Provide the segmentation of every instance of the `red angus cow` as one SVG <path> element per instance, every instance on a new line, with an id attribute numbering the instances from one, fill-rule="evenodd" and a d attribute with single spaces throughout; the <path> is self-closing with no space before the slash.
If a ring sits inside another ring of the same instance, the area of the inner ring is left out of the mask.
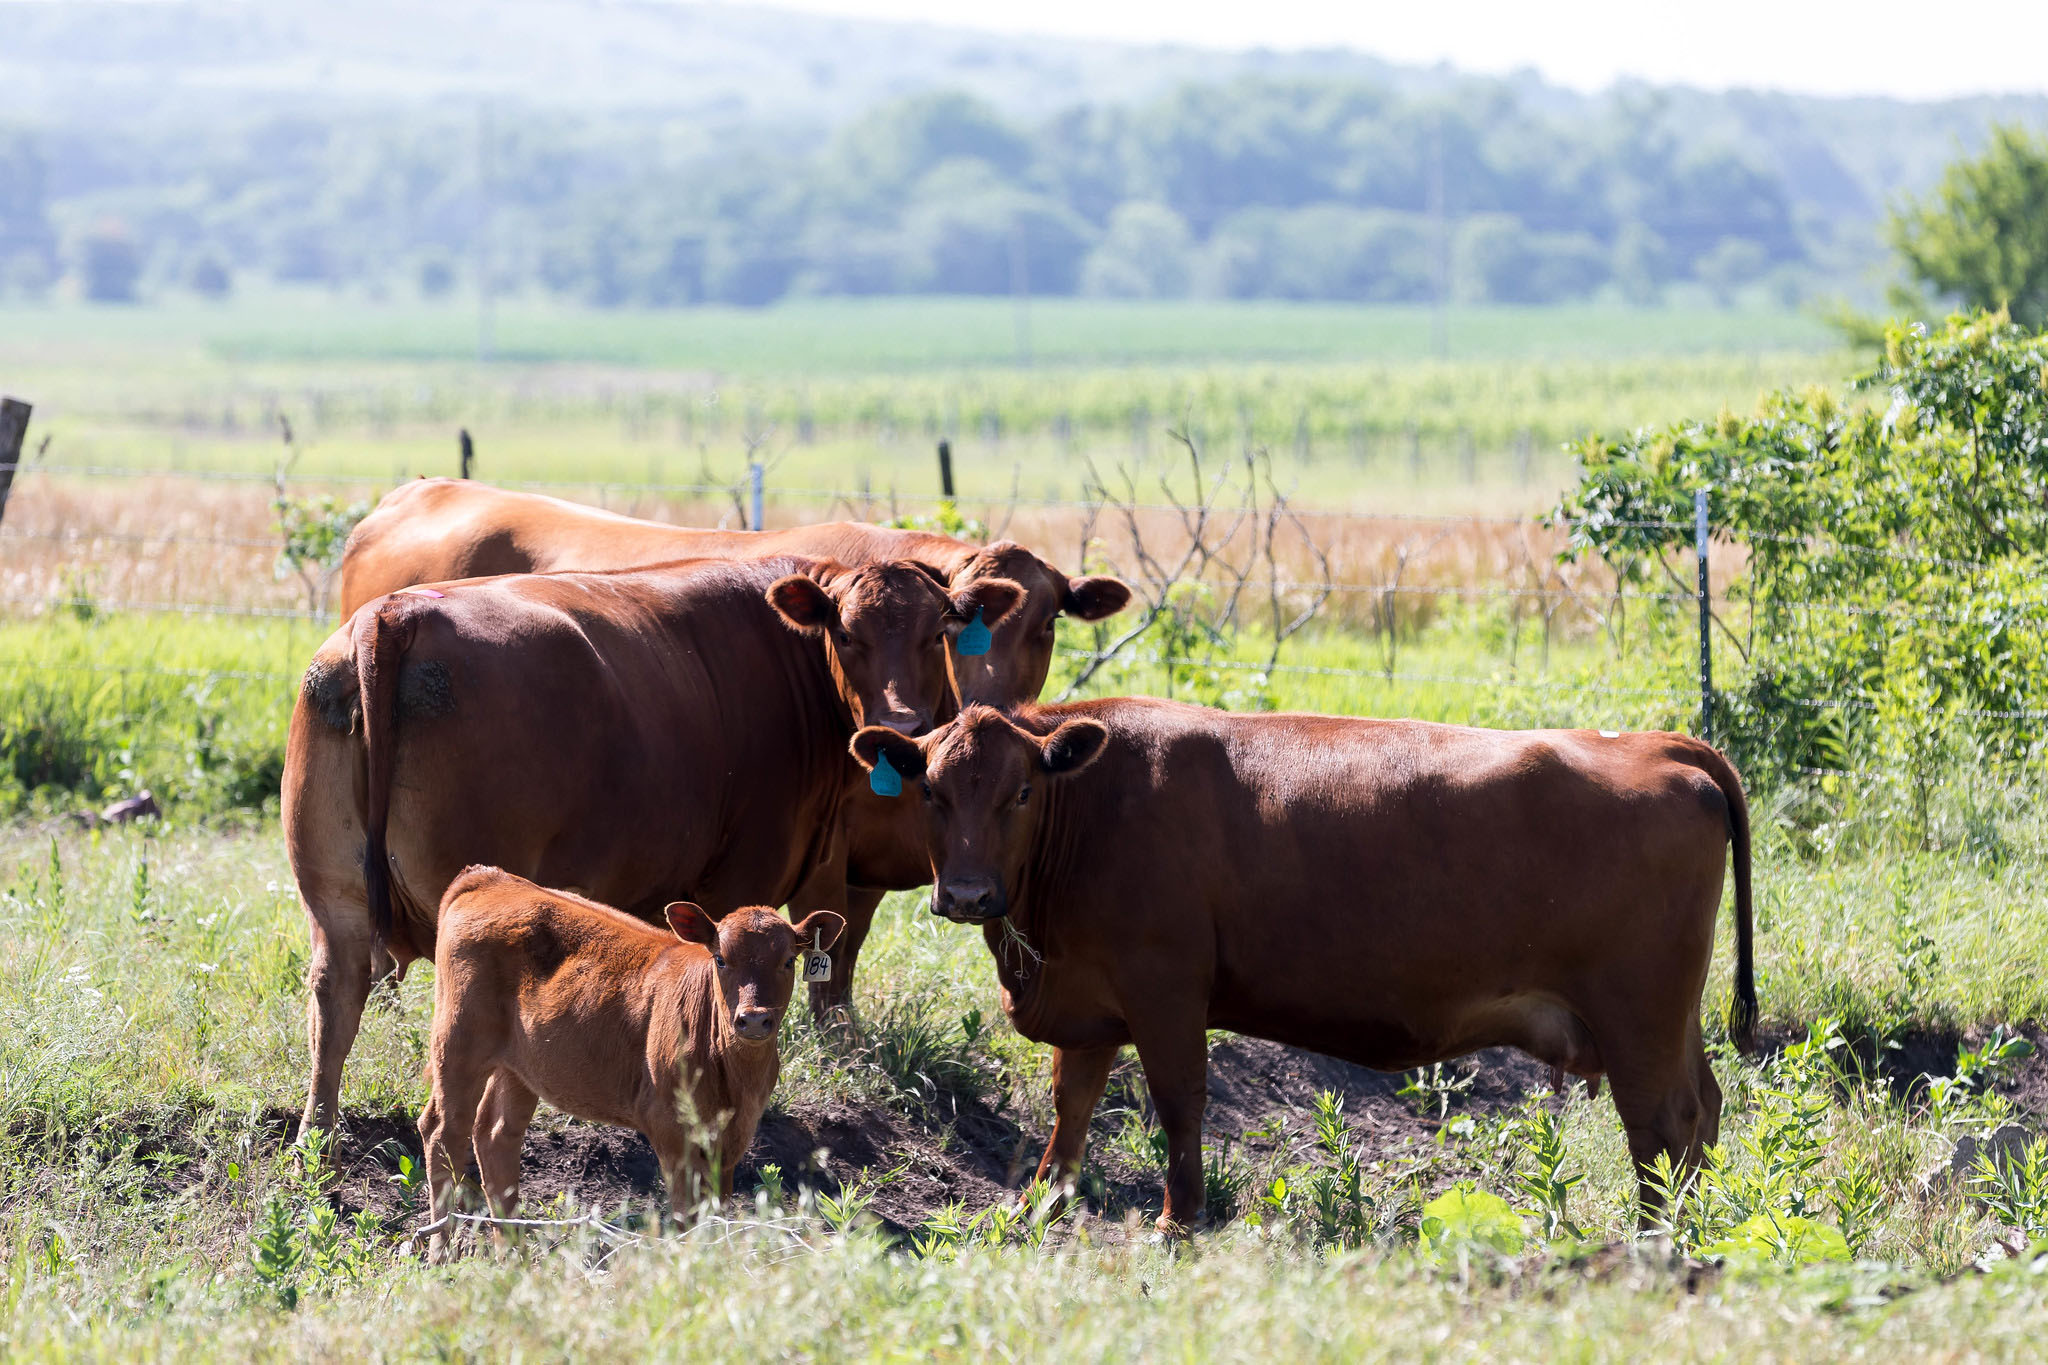
<path id="1" fill-rule="evenodd" d="M 1160 700 L 1123 699 L 1024 709 L 1012 718 L 977 706 L 922 740 L 870 727 L 854 737 L 854 753 L 866 765 L 886 756 L 926 815 L 936 914 L 984 926 L 1011 1021 L 1025 1037 L 1055 1045 L 1056 1125 L 1039 1173 L 1069 1178 L 1079 1170 L 1088 1123 L 1119 1047 L 1134 1043 L 1170 1149 L 1162 1225 L 1190 1225 L 1203 1214 L 1201 1127 L 1206 1095 L 1206 1029 L 1232 1029 L 1384 1070 L 1410 1069 L 1496 1045 L 1513 1045 L 1574 1075 L 1607 1078 L 1640 1174 L 1660 1152 L 1689 1165 L 1716 1139 L 1721 1097 L 1702 1045 L 1699 1005 L 1711 957 L 1727 852 L 1733 846 L 1737 941 L 1733 1038 L 1749 1046 L 1755 1015 L 1747 806 L 1737 774 L 1717 750 L 1681 734 L 1496 730 L 1307 715 L 1236 715 Z"/>
<path id="2" fill-rule="evenodd" d="M 433 953 L 441 893 L 464 866 L 483 861 L 654 920 L 670 900 L 695 900 L 717 914 L 756 903 L 840 910 L 847 891 L 844 804 L 865 782 L 845 750 L 856 725 L 879 718 L 914 732 L 951 712 L 946 643 L 976 615 L 998 623 L 1022 594 L 999 579 L 948 594 L 922 565 L 889 562 L 858 568 L 791 557 L 761 561 L 695 561 L 632 572 L 512 575 L 402 592 L 368 605 L 324 643 L 304 679 L 288 737 L 281 817 L 294 874 L 312 925 L 309 1127 L 327 1126 L 335 1115 L 341 1067 L 359 1026 L 376 943 L 386 942 L 398 964 Z"/>

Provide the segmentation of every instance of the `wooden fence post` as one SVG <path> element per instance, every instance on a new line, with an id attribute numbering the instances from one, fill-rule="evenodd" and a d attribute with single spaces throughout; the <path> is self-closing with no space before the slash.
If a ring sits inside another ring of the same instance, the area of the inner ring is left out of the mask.
<path id="1" fill-rule="evenodd" d="M 32 405 L 12 398 L 0 398 L 0 519 L 4 519 L 4 515 L 13 480 L 20 464 Z"/>
<path id="2" fill-rule="evenodd" d="M 474 454 L 474 449 L 471 434 L 464 428 L 459 431 L 460 449 L 460 479 L 467 480 L 471 479 Z"/>
<path id="3" fill-rule="evenodd" d="M 949 501 L 955 499 L 955 489 L 951 450 L 949 441 L 940 440 L 937 447 L 942 496 Z"/>

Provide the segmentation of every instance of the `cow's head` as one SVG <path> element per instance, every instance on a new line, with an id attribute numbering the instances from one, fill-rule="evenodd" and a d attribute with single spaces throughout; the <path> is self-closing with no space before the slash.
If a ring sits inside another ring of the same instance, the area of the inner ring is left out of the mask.
<path id="1" fill-rule="evenodd" d="M 790 626 L 822 640 L 837 687 L 857 726 L 881 725 L 906 735 L 920 735 L 952 711 L 947 658 L 952 642 L 977 619 L 993 630 L 1005 623 L 1025 594 L 1017 583 L 997 577 L 981 578 L 962 588 L 949 588 L 933 571 L 912 561 L 891 561 L 850 569 L 833 565 L 783 577 L 769 586 L 767 599 Z"/>
<path id="2" fill-rule="evenodd" d="M 921 740 L 875 726 L 855 734 L 850 747 L 857 760 L 871 770 L 884 761 L 903 779 L 904 799 L 923 799 L 927 824 L 927 847 L 933 862 L 932 912 L 958 922 L 984 922 L 1008 913 L 1010 892 L 1028 859 L 1045 804 L 1042 789 L 1072 777 L 1095 760 L 1106 746 L 1108 731 L 1101 722 L 1085 717 L 1066 719 L 1040 734 L 986 707 L 965 709 L 955 721 Z"/>
<path id="3" fill-rule="evenodd" d="M 1116 614 L 1128 604 L 1132 593 L 1125 583 L 1109 576 L 1070 577 L 1015 541 L 1001 541 L 983 548 L 953 574 L 952 585 L 958 590 L 993 577 L 1013 581 L 1024 589 L 1024 601 L 1004 622 L 992 628 L 985 653 L 952 656 L 956 693 L 962 705 L 977 703 L 1003 709 L 1037 700 L 1051 665 L 1059 619 L 1063 614 L 1084 621 L 1100 620 Z"/>
<path id="4" fill-rule="evenodd" d="M 720 1014 L 728 1020 L 736 1037 L 743 1043 L 773 1043 L 795 984 L 802 950 L 828 948 L 844 928 L 844 918 L 832 911 L 817 911 L 794 925 L 768 908 L 756 907 L 734 911 L 715 923 L 698 905 L 680 900 L 665 907 L 668 924 L 680 940 L 705 947 L 712 955 Z"/>

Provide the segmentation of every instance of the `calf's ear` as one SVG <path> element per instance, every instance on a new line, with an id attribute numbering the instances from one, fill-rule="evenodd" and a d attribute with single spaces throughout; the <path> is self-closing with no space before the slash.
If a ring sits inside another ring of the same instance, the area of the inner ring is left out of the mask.
<path id="1" fill-rule="evenodd" d="M 1098 757 L 1106 745 L 1108 734 L 1106 727 L 1093 719 L 1078 718 L 1063 723 L 1040 742 L 1042 767 L 1048 775 L 1059 776 L 1069 775 L 1085 768 Z"/>
<path id="2" fill-rule="evenodd" d="M 715 950 L 718 942 L 718 931 L 715 923 L 699 905 L 685 901 L 669 903 L 665 910 L 667 922 L 679 940 L 700 945 Z"/>
<path id="3" fill-rule="evenodd" d="M 1127 606 L 1132 595 L 1129 587 L 1117 578 L 1104 576 L 1069 578 L 1062 607 L 1064 613 L 1079 620 L 1090 621 L 1103 619 L 1116 614 Z"/>
<path id="4" fill-rule="evenodd" d="M 873 770 L 885 755 L 892 771 L 901 779 L 913 779 L 922 777 L 926 769 L 924 752 L 917 742 L 888 727 L 870 726 L 855 732 L 849 747 L 850 752 L 863 768 Z"/>
<path id="5" fill-rule="evenodd" d="M 812 578 L 802 574 L 792 574 L 777 580 L 767 590 L 767 600 L 790 626 L 807 633 L 816 634 L 837 626 L 840 620 L 837 605 L 826 590 Z"/>
<path id="6" fill-rule="evenodd" d="M 845 929 L 845 919 L 836 912 L 822 910 L 811 913 L 793 927 L 800 945 L 820 951 L 827 951 Z"/>
<path id="7" fill-rule="evenodd" d="M 1024 599 L 1024 589 L 1013 580 L 994 578 L 977 580 L 949 594 L 948 624 L 950 629 L 957 631 L 972 621 L 979 611 L 984 627 L 993 628 L 1009 615 Z"/>

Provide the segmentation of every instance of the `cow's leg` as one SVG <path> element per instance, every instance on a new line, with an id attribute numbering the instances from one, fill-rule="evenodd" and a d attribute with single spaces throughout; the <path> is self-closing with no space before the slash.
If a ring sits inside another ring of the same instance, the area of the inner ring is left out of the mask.
<path id="1" fill-rule="evenodd" d="M 1036 1174 L 1036 1179 L 1065 1185 L 1077 1180 L 1082 1168 L 1089 1125 L 1121 1046 L 1109 1045 L 1099 1047 L 1055 1050 L 1052 1068 L 1056 1123 Z"/>
<path id="2" fill-rule="evenodd" d="M 1205 1200 L 1201 1138 L 1206 1099 L 1207 1049 L 1202 1017 L 1175 1018 L 1170 1000 L 1155 1005 L 1162 1017 L 1141 1028 L 1133 1020 L 1133 1038 L 1156 1114 L 1167 1139 L 1168 1151 L 1164 1209 L 1157 1223 L 1161 1230 L 1176 1235 L 1192 1229 L 1203 1217 Z"/>
<path id="3" fill-rule="evenodd" d="M 845 929 L 829 950 L 833 959 L 832 976 L 828 981 L 810 984 L 810 1000 L 814 1019 L 821 1024 L 843 1020 L 850 1023 L 852 1015 L 852 980 L 861 948 L 871 928 L 876 911 L 886 892 L 880 889 L 847 886 L 842 903 L 817 908 L 833 909 L 844 915 Z M 800 918 L 809 911 L 791 903 L 792 918 Z"/>
<path id="4" fill-rule="evenodd" d="M 1667 1156 L 1680 1177 L 1699 1167 L 1708 1133 L 1718 1130 L 1719 1090 L 1715 1088 L 1709 1105 L 1696 1078 L 1706 1059 L 1696 1039 L 1679 1038 L 1638 1040 L 1615 1057 L 1609 1068 L 1610 1087 L 1639 1178 L 1640 1222 L 1646 1230 L 1663 1207 L 1647 1176 L 1660 1154 Z M 1613 1055 L 1603 1043 L 1603 1055 Z"/>
<path id="5" fill-rule="evenodd" d="M 368 925 L 314 915 L 308 910 L 312 926 L 312 954 L 307 976 L 309 993 L 308 1026 L 311 1075 L 301 1130 L 331 1129 L 338 1120 L 342 1067 L 358 1032 L 371 984 L 371 936 Z"/>
<path id="6" fill-rule="evenodd" d="M 457 1187 L 471 1158 L 485 1083 L 481 1070 L 452 1055 L 446 1038 L 437 1030 L 430 1056 L 430 1096 L 419 1122 L 430 1197 L 430 1222 L 439 1222 L 455 1211 Z M 451 1239 L 446 1226 L 430 1235 L 429 1260 L 441 1260 Z"/>
<path id="7" fill-rule="evenodd" d="M 523 1140 L 539 1101 L 535 1092 L 509 1070 L 499 1068 L 486 1085 L 476 1122 L 475 1143 L 480 1180 L 489 1207 L 494 1216 L 510 1217 L 518 1204 Z"/>

